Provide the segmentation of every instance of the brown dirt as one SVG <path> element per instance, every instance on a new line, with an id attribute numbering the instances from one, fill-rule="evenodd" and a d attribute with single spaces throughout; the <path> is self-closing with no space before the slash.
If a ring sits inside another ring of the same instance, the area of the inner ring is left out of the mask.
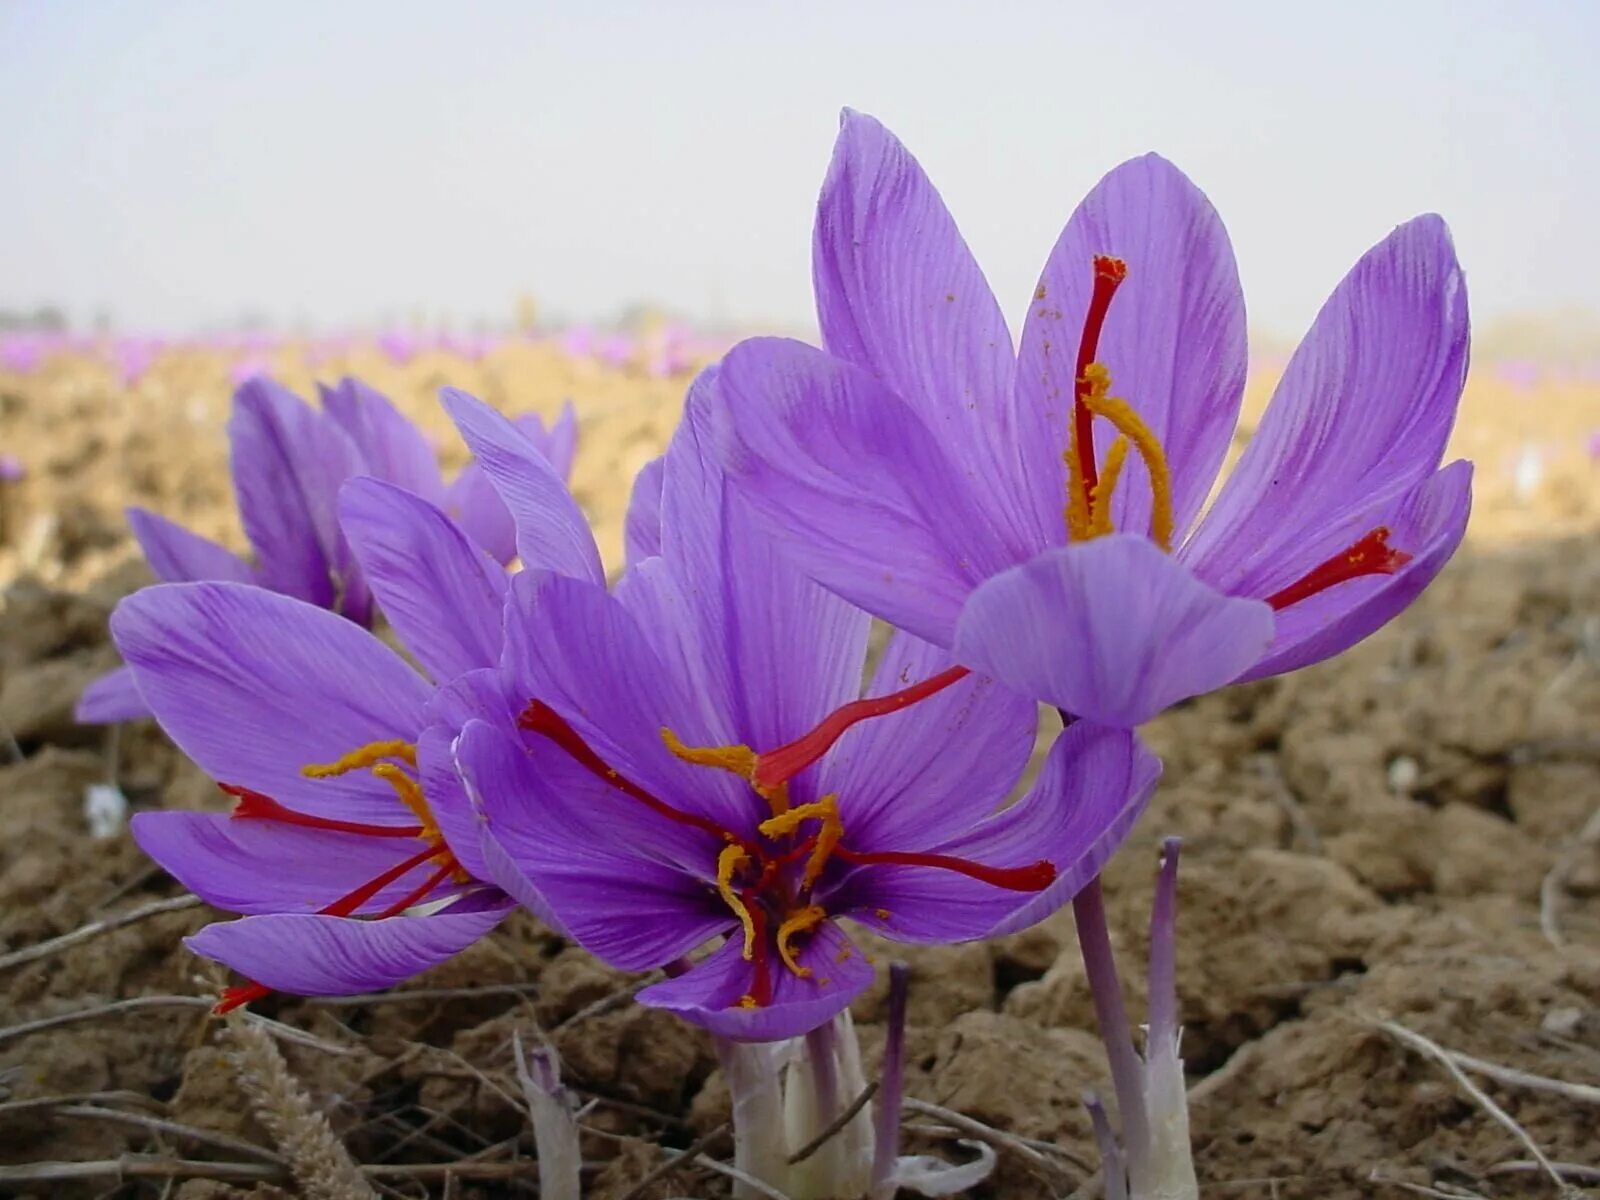
<path id="1" fill-rule="evenodd" d="M 1179 978 L 1198 1162 L 1206 1195 L 1249 1198 L 1405 1196 L 1404 1183 L 1488 1198 L 1552 1193 L 1548 1180 L 1495 1170 L 1527 1153 L 1442 1071 L 1373 1028 L 1392 1019 L 1452 1049 L 1572 1083 L 1600 1084 L 1600 846 L 1576 838 L 1600 804 L 1600 472 L 1582 442 L 1600 421 L 1600 394 L 1571 384 L 1525 395 L 1487 379 L 1471 387 L 1457 448 L 1480 462 L 1469 547 L 1404 619 L 1335 663 L 1182 706 L 1147 731 L 1168 772 L 1152 810 L 1106 877 L 1113 926 L 1136 1005 L 1158 839 L 1184 836 Z M 130 394 L 91 361 L 57 361 L 33 376 L 0 376 L 0 447 L 24 459 L 30 475 L 0 494 L 0 713 L 26 757 L 0 769 L 0 954 L 179 892 L 125 837 L 90 841 L 81 811 L 84 787 L 114 775 L 137 807 L 210 805 L 213 789 L 147 725 L 108 735 L 73 726 L 69 708 L 84 683 L 115 660 L 103 630 L 111 604 L 145 579 L 119 516 L 123 504 L 142 503 L 237 545 L 221 432 L 229 389 L 221 359 L 169 354 Z M 313 1034 L 310 1043 L 280 1042 L 292 1070 L 362 1163 L 504 1162 L 532 1151 L 511 1072 L 511 1033 L 545 1030 L 592 1110 L 585 1117 L 592 1195 L 613 1197 L 725 1116 L 726 1102 L 705 1039 L 668 1016 L 620 1002 L 630 982 L 519 916 L 482 944 L 383 1001 L 352 1006 L 272 998 L 259 1011 Z M 134 996 L 206 996 L 217 981 L 178 941 L 209 918 L 197 909 L 163 914 L 0 975 L 0 1163 L 80 1162 L 134 1155 L 242 1162 L 237 1153 L 103 1116 L 109 1109 L 269 1144 L 223 1060 L 217 1025 L 198 1004 L 121 1011 L 19 1035 L 9 1027 Z M 1094 1160 L 1080 1094 L 1106 1083 L 1069 918 L 990 945 L 912 952 L 911 1093 Z M 392 393 L 460 459 L 428 397 L 448 381 L 510 408 L 551 412 L 570 393 L 583 421 L 575 488 L 616 563 L 628 481 L 667 437 L 684 381 L 651 381 L 528 347 L 475 364 L 435 357 L 397 368 L 374 354 L 344 364 Z M 1560 1095 L 1478 1080 L 1554 1160 L 1600 1166 L 1595 1107 Z M 1051 1189 L 1005 1155 L 988 1195 L 1032 1198 Z M 1540 881 L 1560 863 L 1560 948 L 1540 932 Z M 870 1067 L 881 1046 L 882 983 L 857 1005 Z M 1519 495 L 1511 468 L 1524 443 L 1543 447 L 1545 477 Z M 497 1195 L 529 1190 L 521 1181 L 473 1179 L 468 1165 L 450 1194 Z M 714 1176 L 666 1180 L 648 1195 L 722 1195 Z M 193 1180 L 176 1189 L 187 1200 L 239 1193 L 240 1185 Z M 277 369 L 303 391 L 311 380 L 304 363 L 287 351 Z M 443 1195 L 445 1183 L 388 1177 L 386 1187 Z M 450 1001 L 406 996 L 435 987 L 479 990 Z M 67 1185 L 75 1195 L 107 1195 L 116 1178 Z M 160 1181 L 126 1181 L 118 1192 L 164 1194 Z"/>

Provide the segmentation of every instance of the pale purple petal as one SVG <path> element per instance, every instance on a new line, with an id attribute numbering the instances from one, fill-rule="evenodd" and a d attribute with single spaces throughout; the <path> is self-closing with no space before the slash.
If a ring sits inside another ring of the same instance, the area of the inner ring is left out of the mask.
<path id="1" fill-rule="evenodd" d="M 1077 355 L 1093 286 L 1095 254 L 1124 259 L 1128 274 L 1111 302 L 1095 358 L 1112 373 L 1112 394 L 1127 400 L 1162 444 L 1171 470 L 1175 524 L 1180 540 L 1211 490 L 1237 419 L 1247 368 L 1244 302 L 1232 249 L 1221 220 L 1204 194 L 1171 163 L 1151 153 L 1120 165 L 1101 180 L 1074 212 L 1047 260 L 1024 327 L 1018 367 L 1019 443 L 1028 478 L 1029 500 L 1057 543 L 1065 537 L 1066 470 L 1062 460 L 1072 420 Z M 1138 455 L 1130 455 L 1112 508 L 1116 529 L 1143 534 L 1150 530 L 1150 479 Z M 1096 421 L 1096 443 L 1101 460 L 1116 434 L 1105 421 Z"/>
<path id="2" fill-rule="evenodd" d="M 836 1016 L 873 982 L 873 964 L 833 921 L 826 921 L 799 947 L 796 960 L 812 974 L 802 979 L 786 968 L 772 951 L 770 966 L 774 988 L 772 1002 L 762 1007 L 742 1007 L 739 999 L 750 991 L 754 978 L 752 964 L 742 958 L 743 938 L 737 934 L 682 976 L 644 988 L 636 997 L 640 1003 L 672 1011 L 717 1035 L 739 1041 L 775 1041 L 809 1032 Z"/>
<path id="3" fill-rule="evenodd" d="M 665 463 L 665 456 L 651 460 L 641 469 L 634 480 L 624 526 L 626 562 L 630 568 L 645 559 L 661 554 L 661 510 Z"/>
<path id="4" fill-rule="evenodd" d="M 442 512 L 422 497 L 369 477 L 350 481 L 340 491 L 340 520 L 365 575 L 395 633 L 434 680 L 443 682 L 467 671 L 497 664 L 501 646 L 504 600 L 508 582 L 505 570 L 478 547 Z"/>
<path id="5" fill-rule="evenodd" d="M 126 510 L 129 525 L 153 573 L 161 582 L 183 582 L 212 580 L 254 583 L 254 571 L 245 561 L 231 551 L 152 512 L 138 507 L 131 507 Z"/>
<path id="6" fill-rule="evenodd" d="M 1257 662 L 1273 637 L 1273 615 L 1265 603 L 1217 593 L 1143 537 L 1119 534 L 1045 552 L 1030 562 L 994 578 L 977 591 L 962 614 L 955 651 L 958 661 L 1077 717 L 1112 726 L 1134 727 L 1175 703 L 1232 682 Z"/>
<path id="7" fill-rule="evenodd" d="M 1460 460 L 1444 468 L 1377 511 L 1362 516 L 1356 524 L 1387 527 L 1391 532 L 1390 545 L 1411 552 L 1413 559 L 1393 575 L 1375 575 L 1347 581 L 1283 609 L 1276 614 L 1276 636 L 1265 657 L 1242 676 L 1248 680 L 1288 671 L 1329 658 L 1368 636 L 1408 607 L 1436 576 L 1461 543 L 1471 507 L 1471 464 Z"/>
<path id="8" fill-rule="evenodd" d="M 518 553 L 525 567 L 547 569 L 598 583 L 605 582 L 600 558 L 586 519 L 561 478 L 534 445 L 502 415 L 467 393 L 446 387 L 441 396 L 446 409 L 515 521 Z"/>
<path id="9" fill-rule="evenodd" d="M 966 477 L 982 480 L 1003 500 L 994 509 L 1003 519 L 1026 518 L 1012 407 L 1015 353 L 1002 311 L 942 199 L 911 153 L 874 118 L 846 109 L 818 204 L 813 240 L 813 282 L 823 345 L 830 354 L 863 368 L 914 410 Z M 1042 535 L 1031 528 L 1014 539 L 1034 543 Z"/>
<path id="10" fill-rule="evenodd" d="M 252 916 L 236 921 L 214 923 L 184 941 L 195 953 L 218 961 L 267 988 L 296 995 L 343 995 L 385 989 L 448 959 L 491 931 L 511 911 L 509 903 L 475 911 L 445 912 L 427 916 L 364 920 L 301 914 Z"/>
<path id="11" fill-rule="evenodd" d="M 1439 465 L 1453 422 L 1467 370 L 1469 326 L 1466 288 L 1445 224 L 1434 215 L 1407 222 L 1362 258 L 1331 296 L 1289 364 L 1255 436 L 1181 557 L 1213 586 L 1234 594 L 1268 597 L 1344 547 L 1347 520 L 1429 477 Z"/>
<path id="12" fill-rule="evenodd" d="M 444 502 L 444 485 L 434 448 L 414 423 L 405 418 L 388 398 L 361 381 L 347 376 L 332 388 L 318 385 L 323 408 L 360 449 L 367 473 L 402 488 L 436 505 Z"/>
<path id="13" fill-rule="evenodd" d="M 121 601 L 111 618 L 111 633 L 151 709 L 178 747 L 215 778 L 259 791 L 294 809 L 351 820 L 407 825 L 414 821 L 388 785 L 362 771 L 328 779 L 308 779 L 300 771 L 307 764 L 328 763 L 369 742 L 413 737 L 420 731 L 430 690 L 424 680 L 379 639 L 334 614 L 258 588 L 224 583 L 154 585 Z"/>
<path id="14" fill-rule="evenodd" d="M 508 565 L 516 556 L 516 527 L 509 511 L 480 465 L 469 461 L 446 491 L 444 510 L 471 539 L 499 563 Z"/>
<path id="15" fill-rule="evenodd" d="M 887 936 L 901 941 L 940 943 L 981 938 L 1025 928 L 1054 912 L 1100 872 L 1137 822 L 1159 779 L 1161 764 L 1130 732 L 1077 722 L 1058 735 L 1037 782 L 1022 800 L 955 837 L 924 847 L 925 852 L 950 855 L 992 867 L 1026 867 L 1043 860 L 1055 867 L 1055 881 L 1042 892 L 1009 891 L 945 869 L 899 865 L 866 865 L 846 876 L 824 903 Z"/>
<path id="16" fill-rule="evenodd" d="M 152 716 L 151 712 L 140 693 L 132 671 L 126 667 L 118 667 L 97 678 L 86 687 L 75 707 L 74 718 L 79 723 L 88 725 L 111 724 Z"/>
<path id="17" fill-rule="evenodd" d="M 527 435 L 563 481 L 569 480 L 576 450 L 577 426 L 575 407 L 569 398 L 564 403 L 558 418 L 547 428 L 539 414 L 526 414 L 512 419 L 514 425 Z"/>
<path id="18" fill-rule="evenodd" d="M 741 495 L 762 517 L 775 544 L 805 573 L 851 602 L 936 644 L 949 644 L 962 603 L 980 581 L 1028 557 L 1034 548 L 1009 542 L 987 515 L 986 482 L 972 477 L 944 449 L 913 410 L 860 369 L 793 340 L 767 338 L 744 341 L 727 356 L 716 387 L 722 409 L 718 452 Z"/>
<path id="19" fill-rule="evenodd" d="M 455 730 L 442 725 L 434 725 L 423 731 L 417 740 L 417 778 L 439 830 L 455 859 L 466 872 L 476 879 L 485 880 L 491 878 L 481 852 L 482 823 L 466 787 L 458 772 L 454 755 Z"/>
<path id="20" fill-rule="evenodd" d="M 899 712 L 864 721 L 847 731 L 821 764 L 817 791 L 837 794 L 851 847 L 865 850 L 919 848 L 963 830 L 997 810 L 1020 777 L 1033 747 L 1037 725 L 1035 702 L 984 677 L 971 676 Z M 893 636 L 879 661 L 866 695 L 881 696 L 931 677 L 954 664 L 949 653 L 902 632 Z"/>

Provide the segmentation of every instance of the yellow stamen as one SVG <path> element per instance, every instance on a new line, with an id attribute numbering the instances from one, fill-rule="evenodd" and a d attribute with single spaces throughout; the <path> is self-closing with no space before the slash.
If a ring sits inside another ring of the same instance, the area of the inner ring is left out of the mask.
<path id="1" fill-rule="evenodd" d="M 1088 538 L 1096 538 L 1113 532 L 1111 509 L 1114 492 L 1128 453 L 1129 443 L 1127 437 L 1119 436 L 1109 450 L 1095 489 Z"/>
<path id="2" fill-rule="evenodd" d="M 826 919 L 827 913 L 820 905 L 810 905 L 787 916 L 781 925 L 776 936 L 776 946 L 784 964 L 797 978 L 808 978 L 813 971 L 797 962 L 791 942 L 795 936 L 813 930 Z"/>
<path id="3" fill-rule="evenodd" d="M 311 778 L 325 778 L 343 775 L 356 770 L 369 768 L 388 758 L 398 759 L 413 767 L 417 764 L 415 745 L 400 738 L 373 742 L 351 751 L 332 763 L 322 764 L 308 764 L 302 768 L 302 775 Z"/>
<path id="4" fill-rule="evenodd" d="M 741 868 L 750 862 L 750 857 L 739 845 L 727 845 L 721 852 L 718 859 L 717 885 L 719 894 L 739 919 L 742 927 L 744 942 L 742 957 L 747 961 L 752 960 L 756 935 L 754 920 L 747 906 L 735 891 L 732 884 L 733 877 Z"/>
<path id="5" fill-rule="evenodd" d="M 803 887 L 810 888 L 815 884 L 833 851 L 843 837 L 844 833 L 835 795 L 829 794 L 817 801 L 790 809 L 767 820 L 758 827 L 760 833 L 770 839 L 793 834 L 806 820 L 818 820 L 821 824 L 816 845 L 808 859 L 803 879 Z"/>
<path id="6" fill-rule="evenodd" d="M 1108 396 L 1098 386 L 1091 389 L 1084 402 L 1091 412 L 1110 421 L 1117 430 L 1130 441 L 1143 459 L 1150 478 L 1152 498 L 1149 536 L 1165 551 L 1170 552 L 1174 523 L 1173 519 L 1170 470 L 1159 441 L 1126 400 Z"/>
<path id="7" fill-rule="evenodd" d="M 726 771 L 744 779 L 761 796 L 768 801 L 774 816 L 783 813 L 788 808 L 786 784 L 774 788 L 764 787 L 755 783 L 754 776 L 759 756 L 748 746 L 743 744 L 703 747 L 688 747 L 670 728 L 662 727 L 661 737 L 668 750 L 676 757 L 693 765 Z"/>

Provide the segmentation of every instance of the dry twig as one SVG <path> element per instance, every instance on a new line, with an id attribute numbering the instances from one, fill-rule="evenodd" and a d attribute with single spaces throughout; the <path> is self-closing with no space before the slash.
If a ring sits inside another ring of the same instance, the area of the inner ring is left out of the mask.
<path id="1" fill-rule="evenodd" d="M 181 911 L 198 906 L 202 903 L 197 896 L 187 895 L 155 902 L 117 915 L 88 923 L 66 934 L 0 956 L 0 971 L 46 957 L 114 930 L 163 913 Z"/>

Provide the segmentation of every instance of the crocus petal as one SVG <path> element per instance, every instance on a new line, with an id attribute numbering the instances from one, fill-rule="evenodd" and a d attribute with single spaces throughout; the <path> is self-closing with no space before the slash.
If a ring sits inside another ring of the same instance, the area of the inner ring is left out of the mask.
<path id="1" fill-rule="evenodd" d="M 1025 768 L 1036 738 L 1036 707 L 1034 701 L 981 676 L 971 676 L 899 712 L 858 723 L 845 734 L 822 763 L 818 792 L 837 794 L 849 845 L 862 850 L 916 849 L 964 831 L 999 808 Z M 879 661 L 867 696 L 881 696 L 934 676 L 953 665 L 949 653 L 902 632 L 894 635 Z"/>
<path id="2" fill-rule="evenodd" d="M 331 388 L 318 385 L 323 408 L 360 450 L 368 473 L 438 505 L 444 499 L 444 486 L 434 448 L 420 430 L 397 410 L 389 399 L 360 380 L 347 377 Z"/>
<path id="3" fill-rule="evenodd" d="M 925 849 L 994 867 L 1021 867 L 1045 860 L 1057 870 L 1053 884 L 1037 894 L 1009 891 L 948 870 L 906 865 L 857 867 L 823 903 L 897 941 L 938 943 L 974 939 L 1025 928 L 1054 912 L 1100 872 L 1133 827 L 1154 790 L 1161 771 L 1159 760 L 1130 732 L 1077 722 L 1060 733 L 1033 788 L 1023 799 L 958 836 Z"/>
<path id="4" fill-rule="evenodd" d="M 873 965 L 833 921 L 818 926 L 796 953 L 797 963 L 811 971 L 810 977 L 799 978 L 771 954 L 773 996 L 770 1004 L 757 1007 L 741 1007 L 740 998 L 750 992 L 753 980 L 753 965 L 742 957 L 743 937 L 732 936 L 721 948 L 680 977 L 646 987 L 635 997 L 640 1003 L 672 1011 L 719 1036 L 739 1041 L 776 1041 L 812 1031 L 844 1010 L 873 981 Z"/>
<path id="5" fill-rule="evenodd" d="M 471 539 L 500 564 L 509 564 L 516 556 L 516 527 L 509 511 L 479 464 L 470 461 L 446 490 L 444 510 Z"/>
<path id="6" fill-rule="evenodd" d="M 662 553 L 676 575 L 698 636 L 699 656 L 706 666 L 701 679 L 713 689 L 709 705 L 725 716 L 715 740 L 764 747 L 779 746 L 807 732 L 833 710 L 858 696 L 870 617 L 801 574 L 754 522 L 753 514 L 733 500 L 722 469 L 712 457 L 712 422 L 717 370 L 710 367 L 695 380 L 686 398 L 683 419 L 667 451 L 662 500 Z"/>
<path id="7" fill-rule="evenodd" d="M 426 916 L 365 920 L 301 914 L 262 915 L 212 924 L 184 941 L 195 953 L 217 961 L 271 989 L 297 995 L 343 995 L 386 989 L 451 957 L 491 931 L 511 909 L 509 903 L 490 908 L 457 913 L 448 911 Z"/>
<path id="8" fill-rule="evenodd" d="M 125 510 L 129 525 L 153 573 L 161 582 L 181 582 L 216 580 L 245 583 L 254 582 L 254 571 L 245 561 L 231 551 L 156 514 L 137 506 Z"/>
<path id="9" fill-rule="evenodd" d="M 383 838 L 307 828 L 216 813 L 168 811 L 134 814 L 130 828 L 141 849 L 206 903 L 226 911 L 249 914 L 317 911 L 333 903 L 427 847 L 413 837 Z M 420 886 L 437 864 L 422 864 L 375 895 L 355 912 L 380 912 Z"/>
<path id="10" fill-rule="evenodd" d="M 439 687 L 428 701 L 425 720 L 428 725 L 441 725 L 457 733 L 470 720 L 481 720 L 507 728 L 515 727 L 518 715 L 532 697 L 520 693 L 505 673 L 496 667 L 470 671 Z"/>
<path id="11" fill-rule="evenodd" d="M 1101 180 L 1074 212 L 1047 260 L 1025 324 L 1019 358 L 1019 444 L 1028 477 L 1030 500 L 1058 542 L 1064 535 L 1065 470 L 1061 458 L 1072 422 L 1077 353 L 1093 286 L 1093 256 L 1110 255 L 1127 263 L 1127 277 L 1116 293 L 1099 339 L 1097 359 L 1112 372 L 1112 394 L 1127 399 L 1163 446 L 1171 474 L 1174 521 L 1180 538 L 1207 496 L 1226 451 L 1240 406 L 1247 365 L 1244 303 L 1232 249 L 1220 218 L 1202 192 L 1172 164 L 1152 153 L 1120 165 Z M 1151 495 L 1148 473 L 1138 456 L 1130 454 L 1112 511 L 1116 528 L 1144 535 L 1150 529 Z M 1104 422 L 1095 423 L 1101 459 L 1114 437 Z"/>
<path id="12" fill-rule="evenodd" d="M 958 465 L 912 409 L 861 369 L 790 339 L 760 338 L 740 343 L 726 358 L 716 386 L 723 425 L 717 448 L 731 480 L 765 521 L 775 544 L 805 573 L 851 602 L 935 644 L 949 645 L 962 602 L 982 579 L 1027 558 L 1033 547 L 1007 543 L 979 491 L 981 484 Z"/>
<path id="13" fill-rule="evenodd" d="M 1107 725 L 1133 728 L 1172 704 L 1231 682 L 1257 662 L 1274 634 L 1271 609 L 1260 601 L 1233 598 L 1216 591 L 1141 536 L 1120 534 L 1046 552 L 1022 566 L 994 578 L 977 591 L 962 614 L 955 650 L 957 660 L 1070 714 Z"/>
<path id="14" fill-rule="evenodd" d="M 525 567 L 547 569 L 598 583 L 605 582 L 599 555 L 586 519 L 561 478 L 534 445 L 503 416 L 476 398 L 448 387 L 441 394 L 446 409 L 515 521 L 518 553 Z"/>
<path id="15" fill-rule="evenodd" d="M 131 670 L 126 667 L 119 667 L 97 678 L 86 687 L 75 707 L 74 717 L 79 723 L 88 725 L 111 724 L 152 716 L 150 709 L 143 699 Z"/>
<path id="16" fill-rule="evenodd" d="M 652 460 L 641 469 L 634 480 L 624 526 L 626 562 L 630 568 L 645 559 L 661 554 L 661 510 L 665 463 L 664 456 Z"/>
<path id="17" fill-rule="evenodd" d="M 456 760 L 471 788 L 489 836 L 506 855 L 500 863 L 490 856 L 489 869 L 500 879 L 504 861 L 531 885 L 571 938 L 608 963 L 625 970 L 644 970 L 672 961 L 737 923 L 735 917 L 704 878 L 649 856 L 660 846 L 666 823 L 595 778 L 559 763 L 554 750 L 539 757 L 550 769 L 542 770 L 519 744 L 484 723 L 475 721 L 464 729 L 455 747 Z M 713 871 L 718 845 L 702 836 L 697 858 L 707 872 Z M 513 896 L 521 892 L 516 878 L 506 879 Z"/>
<path id="18" fill-rule="evenodd" d="M 460 866 L 475 879 L 484 880 L 492 878 L 482 857 L 481 842 L 482 824 L 472 799 L 458 771 L 454 753 L 456 731 L 441 725 L 434 725 L 423 731 L 417 740 L 417 778 L 441 834 Z"/>
<path id="19" fill-rule="evenodd" d="M 376 479 L 351 480 L 339 492 L 340 521 L 390 625 L 432 678 L 442 682 L 466 671 L 494 665 L 499 658 L 507 577 L 505 570 L 472 542 L 444 513 L 424 499 Z"/>
<path id="20" fill-rule="evenodd" d="M 1450 464 L 1388 504 L 1354 522 L 1355 526 L 1384 527 L 1391 531 L 1390 544 L 1411 554 L 1413 559 L 1393 575 L 1368 576 L 1343 583 L 1284 608 L 1276 614 L 1276 637 L 1264 658 L 1243 675 L 1243 679 L 1260 678 L 1293 670 L 1335 655 L 1371 634 L 1406 608 L 1427 587 L 1457 549 L 1464 534 L 1471 506 L 1471 464 L 1461 461 Z"/>
<path id="21" fill-rule="evenodd" d="M 1348 519 L 1426 479 L 1438 467 L 1455 416 L 1468 362 L 1469 321 L 1466 288 L 1445 223 L 1434 215 L 1409 221 L 1364 256 L 1328 300 L 1289 364 L 1260 425 L 1237 466 L 1181 556 L 1210 584 L 1235 595 L 1269 596 L 1349 544 L 1339 541 Z"/>
<path id="22" fill-rule="evenodd" d="M 243 528 L 257 553 L 262 585 L 328 609 L 342 601 L 359 605 L 365 588 L 348 577 L 354 568 L 336 521 L 335 500 L 339 484 L 362 471 L 361 453 L 340 427 L 282 386 L 258 376 L 239 387 L 228 427 L 232 470 Z"/>
<path id="23" fill-rule="evenodd" d="M 818 204 L 813 240 L 813 280 L 823 344 L 830 354 L 863 368 L 913 408 L 966 478 L 982 481 L 1004 499 L 996 513 L 1024 515 L 1012 410 L 1015 355 L 1003 313 L 940 195 L 905 146 L 872 117 L 846 109 Z"/>
<path id="24" fill-rule="evenodd" d="M 718 745 L 701 702 L 663 662 L 636 620 L 602 587 L 552 573 L 524 571 L 512 579 L 502 669 L 528 697 L 543 701 L 568 721 L 605 763 L 645 791 L 739 835 L 754 836 L 754 825 L 769 813 L 746 785 L 729 774 L 687 764 L 667 752 L 662 729 L 670 729 L 688 746 Z"/>
<path id="25" fill-rule="evenodd" d="M 328 763 L 370 742 L 416 736 L 430 691 L 421 677 L 377 638 L 334 614 L 264 590 L 239 584 L 197 583 L 153 586 L 122 600 L 111 617 L 111 633 L 152 711 L 178 746 L 215 779 L 260 791 L 291 808 L 338 819 L 408 825 L 414 821 L 388 785 L 364 772 L 313 780 L 300 773 L 305 764 Z"/>
<path id="26" fill-rule="evenodd" d="M 569 479 L 576 449 L 577 427 L 575 407 L 569 398 L 564 402 L 560 415 L 547 429 L 540 415 L 528 414 L 513 418 L 513 424 L 525 433 L 563 480 Z"/>

